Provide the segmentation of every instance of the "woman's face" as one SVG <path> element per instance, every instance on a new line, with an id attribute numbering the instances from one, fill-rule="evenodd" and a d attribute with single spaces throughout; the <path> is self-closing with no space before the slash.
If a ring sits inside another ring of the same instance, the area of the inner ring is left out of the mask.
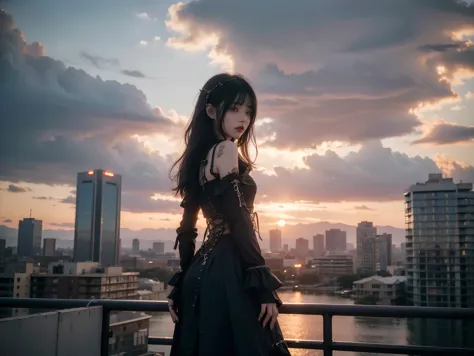
<path id="1" fill-rule="evenodd" d="M 231 106 L 224 116 L 223 121 L 223 128 L 226 135 L 226 139 L 231 139 L 238 140 L 244 133 L 248 128 L 251 122 L 252 110 L 250 105 L 250 101 L 247 99 L 242 105 L 236 104 Z"/>

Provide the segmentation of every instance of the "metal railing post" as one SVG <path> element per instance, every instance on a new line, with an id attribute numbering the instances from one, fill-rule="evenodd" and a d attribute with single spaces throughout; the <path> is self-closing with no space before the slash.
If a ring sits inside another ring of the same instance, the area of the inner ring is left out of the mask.
<path id="1" fill-rule="evenodd" d="M 108 356 L 109 354 L 109 340 L 111 335 L 110 326 L 110 309 L 105 307 L 102 307 L 102 316 L 101 337 L 101 356 Z"/>
<path id="2" fill-rule="evenodd" d="M 323 319 L 323 348 L 324 356 L 332 356 L 333 354 L 333 346 L 332 341 L 333 343 L 332 337 L 333 339 L 332 332 L 332 314 L 327 313 L 323 313 L 322 315 Z"/>

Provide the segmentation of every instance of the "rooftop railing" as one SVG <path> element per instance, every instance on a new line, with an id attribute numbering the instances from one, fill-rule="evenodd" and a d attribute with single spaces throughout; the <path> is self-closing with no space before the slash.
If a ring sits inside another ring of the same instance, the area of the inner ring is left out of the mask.
<path id="1" fill-rule="evenodd" d="M 349 351 L 385 354 L 424 355 L 474 355 L 474 348 L 446 347 L 411 345 L 400 345 L 333 341 L 332 316 L 382 317 L 474 320 L 474 308 L 465 309 L 422 307 L 388 306 L 347 305 L 304 304 L 284 303 L 279 312 L 284 314 L 322 315 L 323 320 L 323 341 L 287 339 L 287 343 L 290 348 L 323 350 L 324 356 L 332 356 L 334 351 Z M 103 310 L 101 342 L 101 356 L 108 356 L 109 340 L 111 333 L 109 328 L 111 311 L 168 312 L 168 304 L 164 301 L 109 300 L 80 300 L 58 299 L 22 298 L 0 298 L 0 308 L 64 309 L 97 306 L 101 306 Z M 147 341 L 152 345 L 172 345 L 172 338 L 164 337 L 150 336 Z"/>

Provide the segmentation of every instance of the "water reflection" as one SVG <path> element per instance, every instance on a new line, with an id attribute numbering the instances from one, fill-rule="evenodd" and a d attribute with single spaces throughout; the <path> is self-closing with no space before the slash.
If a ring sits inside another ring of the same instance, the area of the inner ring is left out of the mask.
<path id="1" fill-rule="evenodd" d="M 353 317 L 333 317 L 333 337 L 335 341 L 346 341 L 391 344 L 402 345 L 406 344 L 469 347 L 473 347 L 474 338 L 469 339 L 468 334 L 474 330 L 474 320 L 469 323 L 457 321 L 429 320 L 393 318 Z M 322 316 L 285 314 L 279 316 L 281 327 L 286 338 L 293 339 L 322 340 L 323 336 Z M 352 300 L 333 296 L 306 294 L 299 292 L 284 291 L 278 294 L 284 302 L 299 303 L 348 304 L 353 304 Z M 168 314 L 160 314 L 152 318 L 150 324 L 150 335 L 157 336 L 172 336 L 173 326 Z M 322 351 L 308 350 L 298 350 L 292 349 L 292 356 L 322 356 Z M 355 356 L 370 355 L 366 353 L 334 352 L 334 355 L 347 356 Z M 150 346 L 151 351 L 164 351 L 169 355 L 169 347 L 157 346 Z"/>

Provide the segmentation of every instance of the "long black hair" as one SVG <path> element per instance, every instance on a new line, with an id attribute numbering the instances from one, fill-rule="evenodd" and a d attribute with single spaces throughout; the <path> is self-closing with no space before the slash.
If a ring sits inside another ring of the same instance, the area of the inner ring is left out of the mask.
<path id="1" fill-rule="evenodd" d="M 253 128 L 257 112 L 257 100 L 255 92 L 247 80 L 240 75 L 234 75 L 223 73 L 214 76 L 208 80 L 200 92 L 190 123 L 186 129 L 184 138 L 185 144 L 185 150 L 172 167 L 170 173 L 171 178 L 176 182 L 176 187 L 172 190 L 186 200 L 192 199 L 200 190 L 198 177 L 200 164 L 211 148 L 225 137 L 223 125 L 223 120 L 226 113 L 234 104 L 242 105 L 247 102 L 250 106 L 251 114 L 250 123 L 247 129 L 237 141 L 237 145 L 240 149 L 240 157 L 249 168 L 254 168 L 254 160 L 250 159 L 249 152 L 249 142 L 252 142 L 257 152 L 257 146 L 254 134 Z M 206 108 L 207 103 L 213 105 L 216 109 L 216 120 L 211 119 L 207 114 Z M 174 176 L 171 174 L 177 165 L 178 169 Z"/>

